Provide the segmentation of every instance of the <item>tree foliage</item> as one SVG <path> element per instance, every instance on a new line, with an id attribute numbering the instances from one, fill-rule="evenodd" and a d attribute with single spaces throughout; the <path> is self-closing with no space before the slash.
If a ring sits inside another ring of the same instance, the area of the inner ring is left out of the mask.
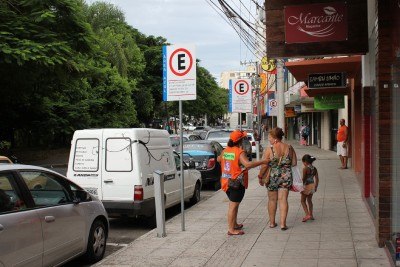
<path id="1" fill-rule="evenodd" d="M 148 124 L 155 118 L 165 118 L 176 111 L 175 103 L 162 103 L 162 46 L 168 44 L 165 38 L 145 35 L 127 24 L 123 12 L 112 4 L 97 2 L 89 6 L 81 0 L 6 0 L 0 2 L 0 92 L 2 96 L 0 100 L 0 142 L 11 142 L 12 146 L 40 146 L 55 147 L 68 145 L 74 130 L 88 128 L 123 127 L 135 127 Z M 218 87 L 214 79 L 206 69 L 197 66 L 198 100 L 184 105 L 185 113 L 201 118 L 206 113 L 213 118 L 225 113 L 227 96 L 225 91 Z"/>

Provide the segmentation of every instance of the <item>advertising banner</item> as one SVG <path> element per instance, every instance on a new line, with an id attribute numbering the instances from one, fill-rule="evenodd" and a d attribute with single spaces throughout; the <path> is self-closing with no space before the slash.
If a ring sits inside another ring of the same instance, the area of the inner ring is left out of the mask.
<path id="1" fill-rule="evenodd" d="M 285 28 L 285 41 L 287 44 L 294 43 L 329 42 L 336 41 L 345 41 L 348 37 L 347 13 L 346 2 L 336 2 L 332 3 L 323 3 L 302 5 L 290 6 L 284 6 Z"/>

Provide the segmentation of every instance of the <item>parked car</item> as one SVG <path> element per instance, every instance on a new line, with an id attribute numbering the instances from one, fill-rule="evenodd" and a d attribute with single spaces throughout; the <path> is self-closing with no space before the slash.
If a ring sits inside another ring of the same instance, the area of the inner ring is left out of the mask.
<path id="1" fill-rule="evenodd" d="M 196 141 L 189 141 L 183 144 L 184 154 L 184 158 L 186 162 L 189 156 L 191 160 L 195 162 L 196 169 L 200 171 L 203 184 L 212 184 L 217 191 L 220 187 L 221 167 L 218 161 L 217 163 L 217 158 L 221 153 L 223 149 L 221 145 L 218 142 L 209 140 L 200 140 Z"/>
<path id="2" fill-rule="evenodd" d="M 183 137 L 188 139 L 190 141 L 201 140 L 203 139 L 199 136 L 201 135 L 195 134 L 184 134 Z"/>
<path id="3" fill-rule="evenodd" d="M 5 164 L 11 164 L 13 163 L 8 157 L 4 156 L 0 156 L 0 163 Z"/>
<path id="4" fill-rule="evenodd" d="M 172 148 L 176 151 L 179 150 L 180 140 L 180 135 L 174 134 L 175 135 L 170 135 L 170 137 L 169 137 Z M 189 138 L 187 136 L 183 136 L 183 142 L 189 141 Z"/>
<path id="5" fill-rule="evenodd" d="M 252 132 L 247 132 L 247 138 L 251 145 L 251 153 L 254 157 L 256 154 L 256 141 L 254 135 L 255 134 L 251 131 Z M 263 151 L 263 149 L 260 143 L 260 155 Z"/>
<path id="6" fill-rule="evenodd" d="M 226 147 L 229 140 L 230 134 L 233 130 L 227 129 L 222 129 L 220 130 L 210 130 L 207 134 L 205 140 L 211 140 L 219 142 L 224 149 Z"/>
<path id="7" fill-rule="evenodd" d="M 109 226 L 107 214 L 101 202 L 95 197 L 91 195 L 79 186 L 57 173 L 41 167 L 16 164 L 0 164 L 0 266 L 58 266 L 78 256 L 83 256 L 89 262 L 93 263 L 102 259 L 105 252 Z M 32 186 L 35 180 L 41 180 L 41 188 L 36 188 Z"/>
<path id="8" fill-rule="evenodd" d="M 187 131 L 191 131 L 195 130 L 196 126 L 192 125 L 194 124 L 188 123 L 189 124 L 185 125 L 182 126 L 183 130 Z"/>
<path id="9" fill-rule="evenodd" d="M 75 131 L 72 140 L 68 168 L 67 177 L 94 194 L 102 201 L 110 217 L 147 217 L 149 226 L 154 227 L 156 223 L 155 207 L 154 182 L 153 172 L 157 170 L 163 172 L 165 180 L 164 185 L 165 192 L 164 197 L 166 208 L 179 204 L 181 199 L 180 176 L 181 176 L 179 155 L 173 151 L 170 141 L 170 136 L 166 130 L 139 128 L 133 128 L 125 129 L 119 128 L 117 129 L 92 129 Z M 200 200 L 201 180 L 200 172 L 189 166 L 184 165 L 184 171 L 185 187 L 184 191 L 186 200 L 196 203 Z"/>
<path id="10" fill-rule="evenodd" d="M 208 130 L 195 130 L 194 129 L 193 134 L 200 136 L 201 139 L 204 140 L 208 132 Z"/>

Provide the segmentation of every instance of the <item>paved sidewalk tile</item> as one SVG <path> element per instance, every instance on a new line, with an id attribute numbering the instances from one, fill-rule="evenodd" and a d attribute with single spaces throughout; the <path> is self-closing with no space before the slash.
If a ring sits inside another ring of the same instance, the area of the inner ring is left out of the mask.
<path id="1" fill-rule="evenodd" d="M 321 184 L 313 197 L 315 221 L 302 222 L 304 212 L 300 203 L 300 193 L 289 192 L 289 210 L 287 219 L 288 231 L 281 231 L 279 224 L 280 213 L 278 209 L 276 216 L 277 227 L 269 229 L 269 218 L 267 212 L 267 190 L 259 186 L 256 178 L 258 170 L 253 168 L 250 172 L 250 183 L 239 209 L 238 218 L 239 222 L 244 224 L 245 236 L 228 236 L 226 221 L 228 201 L 224 192 L 218 191 L 210 198 L 192 207 L 185 213 L 186 231 L 181 231 L 181 219 L 179 215 L 169 220 L 166 225 L 167 238 L 157 238 L 154 230 L 137 239 L 126 247 L 116 252 L 97 264 L 96 266 L 167 266 L 171 267 L 202 266 L 252 267 L 285 266 L 323 267 L 338 266 L 348 267 L 357 266 L 368 267 L 391 266 L 385 248 L 379 248 L 376 242 L 374 224 L 362 198 L 360 188 L 352 170 L 337 170 L 339 161 L 334 152 L 321 150 L 315 147 L 301 147 L 293 143 L 299 159 L 307 152 L 317 158 L 314 164 L 318 169 Z"/>

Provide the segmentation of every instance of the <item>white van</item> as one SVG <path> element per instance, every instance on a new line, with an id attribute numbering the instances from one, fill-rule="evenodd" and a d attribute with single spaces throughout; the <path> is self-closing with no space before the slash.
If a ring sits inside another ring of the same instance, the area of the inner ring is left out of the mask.
<path id="1" fill-rule="evenodd" d="M 166 208 L 179 203 L 181 194 L 180 185 L 180 159 L 178 154 L 174 152 L 170 143 L 168 131 L 164 130 L 137 128 L 129 129 L 92 129 L 75 131 L 71 145 L 67 177 L 99 198 L 103 203 L 110 217 L 121 216 L 135 217 L 140 216 L 155 218 L 154 184 L 153 171 L 159 170 L 164 172 L 164 195 Z M 200 171 L 195 170 L 193 163 L 190 167 L 185 164 L 184 169 L 185 200 L 189 200 L 194 203 L 200 201 L 201 177 Z"/>

